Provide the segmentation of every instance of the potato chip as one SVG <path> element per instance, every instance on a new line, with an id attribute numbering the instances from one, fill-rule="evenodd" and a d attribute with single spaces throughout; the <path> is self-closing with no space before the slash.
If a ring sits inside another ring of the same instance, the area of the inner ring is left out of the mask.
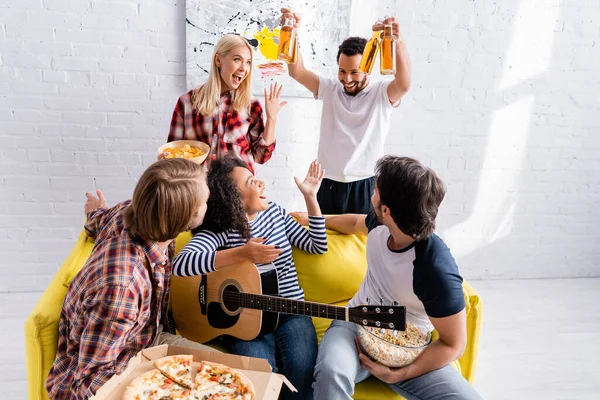
<path id="1" fill-rule="evenodd" d="M 185 144 L 182 148 L 172 148 L 168 147 L 163 150 L 165 154 L 164 158 L 185 158 L 187 159 L 199 157 L 205 154 L 203 150 L 197 147 L 190 146 L 189 144 Z"/>

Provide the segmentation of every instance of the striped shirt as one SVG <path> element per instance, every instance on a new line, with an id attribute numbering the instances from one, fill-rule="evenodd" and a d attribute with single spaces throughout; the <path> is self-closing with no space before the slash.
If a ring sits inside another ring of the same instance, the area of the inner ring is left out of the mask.
<path id="1" fill-rule="evenodd" d="M 273 263 L 278 275 L 280 295 L 285 298 L 300 300 L 304 300 L 304 293 L 299 284 L 296 270 L 292 255 L 291 244 L 311 254 L 324 254 L 328 249 L 324 217 L 309 216 L 309 231 L 299 224 L 281 207 L 273 202 L 269 202 L 269 209 L 259 212 L 254 220 L 250 222 L 251 234 L 252 238 L 261 238 L 265 239 L 264 245 L 276 245 L 281 249 L 281 253 Z M 179 276 L 189 276 L 206 274 L 215 270 L 215 257 L 218 250 L 243 246 L 247 241 L 240 236 L 239 232 L 232 230 L 220 233 L 215 233 L 205 230 L 196 234 L 188 244 L 183 248 L 174 261 L 173 274 Z M 272 268 L 271 264 L 260 264 L 256 266 L 262 271 Z"/>
<path id="2" fill-rule="evenodd" d="M 88 399 L 111 377 L 122 372 L 132 357 L 151 344 L 157 332 L 157 327 L 166 314 L 171 272 L 170 257 L 173 253 L 174 245 L 170 246 L 168 253 L 163 252 L 156 242 L 147 242 L 137 237 L 132 237 L 123 227 L 123 215 L 130 201 L 126 201 L 110 209 L 102 208 L 94 210 L 87 214 L 88 219 L 85 228 L 88 236 L 95 238 L 95 247 L 83 268 L 74 278 L 66 293 L 59 322 L 57 354 L 46 381 L 46 386 L 50 399 Z"/>
<path id="3" fill-rule="evenodd" d="M 204 116 L 194 111 L 192 103 L 192 90 L 180 96 L 173 113 L 167 142 L 179 140 L 199 140 L 211 146 L 211 156 L 206 159 L 206 166 L 210 164 L 211 160 L 228 153 L 234 153 L 244 161 L 251 172 L 255 172 L 255 162 L 261 164 L 267 162 L 271 157 L 276 145 L 275 141 L 268 146 L 263 137 L 265 127 L 262 114 L 263 110 L 259 100 L 253 99 L 250 108 L 250 112 L 234 110 L 230 93 L 228 92 L 222 96 L 216 112 L 211 116 Z"/>

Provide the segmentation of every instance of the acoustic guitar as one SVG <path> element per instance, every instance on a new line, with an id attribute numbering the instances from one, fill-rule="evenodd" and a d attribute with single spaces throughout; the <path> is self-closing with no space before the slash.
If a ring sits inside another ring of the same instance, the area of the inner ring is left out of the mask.
<path id="1" fill-rule="evenodd" d="M 353 322 L 362 325 L 404 331 L 406 322 L 406 311 L 404 306 L 376 306 L 368 305 L 349 308 L 305 301 L 293 300 L 279 297 L 279 288 L 276 270 L 274 269 L 261 273 L 253 263 L 246 262 L 218 270 L 205 275 L 189 277 L 172 277 L 171 298 L 173 315 L 178 332 L 185 337 L 200 343 L 204 343 L 222 335 L 228 335 L 244 340 L 252 340 L 259 336 L 272 332 L 277 326 L 279 319 L 279 313 L 301 315 Z"/>

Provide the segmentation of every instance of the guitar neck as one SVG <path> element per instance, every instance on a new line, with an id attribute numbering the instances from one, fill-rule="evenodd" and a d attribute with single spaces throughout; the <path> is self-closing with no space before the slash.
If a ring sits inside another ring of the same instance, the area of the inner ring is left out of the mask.
<path id="1" fill-rule="evenodd" d="M 239 305 L 244 308 L 256 309 L 264 311 L 270 311 L 288 314 L 301 315 L 347 321 L 349 320 L 348 308 L 344 307 L 327 305 L 326 304 L 288 299 L 274 296 L 253 294 L 249 293 L 239 293 L 240 297 L 240 301 Z"/>

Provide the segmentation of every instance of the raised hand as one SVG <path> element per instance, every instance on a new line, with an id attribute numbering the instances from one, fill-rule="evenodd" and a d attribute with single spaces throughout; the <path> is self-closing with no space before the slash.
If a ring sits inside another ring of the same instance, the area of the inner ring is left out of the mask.
<path id="1" fill-rule="evenodd" d="M 319 163 L 315 159 L 310 165 L 307 174 L 305 178 L 302 182 L 296 177 L 293 177 L 298 187 L 302 194 L 306 197 L 315 197 L 319 189 L 321 183 L 323 179 L 325 171 L 324 171 Z"/>
<path id="2" fill-rule="evenodd" d="M 384 29 L 384 25 L 392 25 L 392 35 L 394 40 L 398 41 L 401 37 L 399 22 L 398 21 L 397 22 L 395 17 L 388 17 L 383 20 L 379 20 L 372 26 L 372 30 L 375 31 L 380 31 Z"/>
<path id="3" fill-rule="evenodd" d="M 242 253 L 244 258 L 253 263 L 258 264 L 272 263 L 280 254 L 281 250 L 274 245 L 266 245 L 262 244 L 265 239 L 259 238 L 251 238 L 242 248 Z"/>
<path id="4" fill-rule="evenodd" d="M 87 200 L 84 206 L 84 210 L 85 214 L 89 213 L 89 212 L 99 208 L 105 208 L 109 205 L 103 195 L 102 191 L 98 188 L 96 191 L 98 198 L 94 197 L 95 196 L 88 192 L 85 193 Z"/>
<path id="5" fill-rule="evenodd" d="M 266 88 L 264 89 L 265 103 L 265 108 L 266 114 L 268 119 L 275 121 L 279 112 L 287 103 L 286 101 L 280 103 L 279 101 L 282 89 L 283 86 L 276 83 L 270 85 L 268 93 Z"/>
<path id="6" fill-rule="evenodd" d="M 281 8 L 281 12 L 282 14 L 280 20 L 280 24 L 283 25 L 285 21 L 286 18 L 294 18 L 295 22 L 294 23 L 294 28 L 296 29 L 300 27 L 301 15 L 297 13 L 294 13 L 291 9 L 285 8 Z"/>

